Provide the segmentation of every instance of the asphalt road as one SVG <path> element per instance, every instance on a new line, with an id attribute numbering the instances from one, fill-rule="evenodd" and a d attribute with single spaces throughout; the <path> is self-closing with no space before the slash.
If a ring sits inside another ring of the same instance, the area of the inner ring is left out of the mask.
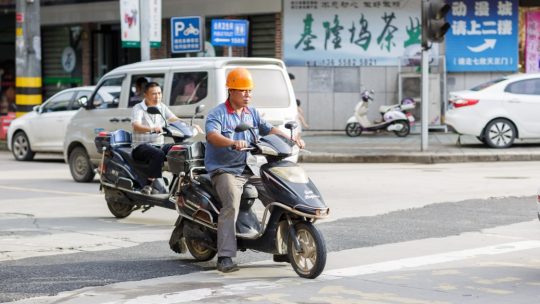
<path id="1" fill-rule="evenodd" d="M 214 269 L 214 262 L 196 263 L 187 255 L 177 255 L 169 249 L 167 243 L 175 217 L 174 211 L 154 208 L 146 213 L 137 213 L 124 220 L 116 220 L 108 213 L 97 183 L 78 184 L 71 181 L 66 165 L 60 161 L 48 158 L 28 163 L 13 162 L 8 154 L 0 152 L 0 258 L 0 302 L 43 296 L 53 296 L 63 292 L 94 286 L 103 286 L 121 282 L 171 278 L 187 274 L 195 281 L 198 275 L 209 276 L 204 271 Z M 419 165 L 353 165 L 313 164 L 304 166 L 335 213 L 332 219 L 317 224 L 326 239 L 329 256 L 329 277 L 337 266 L 353 259 L 338 257 L 351 251 L 351 256 L 366 262 L 387 255 L 402 259 L 412 252 L 418 254 L 429 249 L 452 247 L 456 249 L 482 243 L 501 227 L 526 224 L 528 230 L 512 228 L 510 235 L 534 234 L 537 222 L 534 190 L 539 179 L 534 169 L 538 162 L 505 164 Z M 399 276 L 417 279 L 404 283 L 398 278 L 379 273 L 367 274 L 359 279 L 364 292 L 386 294 L 391 291 L 412 300 L 415 289 L 426 289 L 416 295 L 434 302 L 434 298 L 458 304 L 455 295 L 438 293 L 428 286 L 441 278 L 431 270 L 420 269 L 403 272 Z M 273 264 L 258 269 L 251 266 L 253 262 L 266 263 L 270 255 L 248 251 L 239 253 L 237 261 L 246 268 L 239 271 L 245 280 L 256 281 L 269 271 L 278 281 L 287 265 Z M 444 282 L 468 289 L 467 280 L 474 276 L 498 277 L 516 270 L 510 266 L 490 270 L 482 269 L 474 270 L 466 265 L 471 274 L 465 275 L 463 270 Z M 340 287 L 353 291 L 344 298 L 366 297 L 358 294 L 358 277 L 338 280 Z M 154 294 L 179 287 L 170 285 L 129 290 L 139 295 Z M 303 294 L 330 292 L 322 284 L 327 278 L 304 286 Z M 524 284 L 520 289 L 521 299 L 534 300 L 533 283 L 528 290 Z M 490 300 L 490 295 L 480 297 L 477 292 L 461 293 L 459 298 Z M 296 303 L 301 295 L 289 286 L 282 289 Z M 225 303 L 245 302 L 246 298 L 239 295 L 219 300 Z M 518 274 L 533 282 L 538 282 L 531 270 Z M 382 297 L 373 303 L 403 303 Z M 358 184 L 358 174 L 370 176 Z M 479 237 L 482 241 L 468 239 L 471 234 Z M 262 303 L 272 302 L 267 299 L 256 301 Z M 515 259 L 532 260 L 529 256 Z M 321 303 L 311 299 L 305 303 Z M 191 283 L 190 288 L 200 288 Z M 387 249 L 397 246 L 399 250 Z M 30 303 L 39 303 L 29 298 Z"/>

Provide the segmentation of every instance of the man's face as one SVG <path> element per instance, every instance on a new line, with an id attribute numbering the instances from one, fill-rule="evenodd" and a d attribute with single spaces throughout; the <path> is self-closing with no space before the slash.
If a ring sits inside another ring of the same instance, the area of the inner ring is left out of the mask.
<path id="1" fill-rule="evenodd" d="M 229 97 L 231 104 L 237 108 L 246 107 L 249 103 L 251 99 L 251 95 L 252 91 L 250 90 L 242 90 L 230 89 L 229 91 L 230 97 Z"/>
<path id="2" fill-rule="evenodd" d="M 161 100 L 162 98 L 162 94 L 161 89 L 159 86 L 155 86 L 148 89 L 145 93 L 145 98 L 149 103 L 153 105 L 157 105 Z"/>

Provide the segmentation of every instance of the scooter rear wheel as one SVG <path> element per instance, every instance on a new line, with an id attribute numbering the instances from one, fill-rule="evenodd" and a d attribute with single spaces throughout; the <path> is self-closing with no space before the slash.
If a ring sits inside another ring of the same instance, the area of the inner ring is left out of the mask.
<path id="1" fill-rule="evenodd" d="M 398 121 L 393 124 L 399 125 L 403 125 L 402 126 L 401 130 L 397 131 L 394 131 L 395 135 L 399 137 L 406 137 L 410 132 L 410 124 L 406 121 Z"/>
<path id="2" fill-rule="evenodd" d="M 128 216 L 132 213 L 133 207 L 132 205 L 122 203 L 118 202 L 111 202 L 107 201 L 107 204 L 108 208 L 113 215 L 117 218 L 124 218 Z"/>
<path id="3" fill-rule="evenodd" d="M 124 218 L 128 216 L 132 213 L 134 206 L 129 204 L 122 203 L 115 199 L 114 198 L 112 190 L 106 187 L 104 187 L 105 197 L 109 211 L 117 218 Z"/>
<path id="4" fill-rule="evenodd" d="M 289 259 L 293 268 L 298 275 L 303 278 L 313 279 L 319 276 L 325 268 L 326 260 L 326 249 L 325 242 L 319 230 L 309 222 L 300 222 L 295 225 L 296 236 L 301 246 L 301 251 L 297 251 L 294 245 L 293 239 L 289 238 L 287 246 Z"/>
<path id="5" fill-rule="evenodd" d="M 186 244 L 187 248 L 192 256 L 198 261 L 205 262 L 203 261 L 208 261 L 214 258 L 217 253 L 217 252 L 211 249 L 206 247 L 202 242 L 196 240 L 192 240 L 186 239 Z"/>
<path id="6" fill-rule="evenodd" d="M 347 135 L 351 137 L 355 137 L 361 135 L 362 131 L 362 130 L 361 126 L 357 123 L 348 123 L 346 126 L 345 131 Z"/>

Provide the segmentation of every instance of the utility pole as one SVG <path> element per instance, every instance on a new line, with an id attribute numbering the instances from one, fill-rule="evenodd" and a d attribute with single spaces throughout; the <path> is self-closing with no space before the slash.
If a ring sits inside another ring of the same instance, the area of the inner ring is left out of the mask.
<path id="1" fill-rule="evenodd" d="M 139 4 L 140 10 L 140 43 L 141 57 L 141 61 L 147 61 L 151 59 L 150 52 L 150 29 L 151 25 L 150 18 L 150 12 L 151 8 L 150 4 L 150 0 L 140 0 Z"/>
<path id="2" fill-rule="evenodd" d="M 444 36 L 451 26 L 445 19 L 446 14 L 450 11 L 450 5 L 447 4 L 445 0 L 422 0 L 421 6 L 422 38 L 421 44 L 422 48 L 422 71 L 421 75 L 422 81 L 421 103 L 422 109 L 421 134 L 421 151 L 427 151 L 428 147 L 429 119 L 429 61 L 429 54 L 428 52 L 431 47 L 431 42 L 435 42 L 439 43 L 444 40 Z"/>
<path id="3" fill-rule="evenodd" d="M 32 111 L 33 107 L 42 103 L 42 86 L 41 63 L 41 47 L 40 24 L 40 0 L 16 0 L 16 41 L 15 45 L 16 53 L 16 95 L 17 117 L 26 113 Z"/>

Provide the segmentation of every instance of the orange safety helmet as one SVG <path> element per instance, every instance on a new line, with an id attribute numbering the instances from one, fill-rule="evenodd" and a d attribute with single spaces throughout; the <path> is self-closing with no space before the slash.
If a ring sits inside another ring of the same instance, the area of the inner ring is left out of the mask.
<path id="1" fill-rule="evenodd" d="M 227 76 L 226 85 L 228 89 L 245 90 L 251 90 L 254 86 L 252 78 L 250 72 L 246 68 L 238 67 L 230 71 Z"/>

